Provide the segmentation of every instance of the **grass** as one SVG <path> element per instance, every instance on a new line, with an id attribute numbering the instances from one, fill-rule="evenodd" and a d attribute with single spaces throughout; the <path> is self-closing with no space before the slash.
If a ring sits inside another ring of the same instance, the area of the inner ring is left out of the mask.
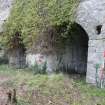
<path id="1" fill-rule="evenodd" d="M 16 70 L 7 66 L 8 65 L 1 65 L 0 68 L 0 78 L 4 78 L 2 83 L 1 79 L 0 86 L 5 87 L 8 89 L 14 88 L 17 90 L 18 104 L 19 105 L 99 105 L 105 105 L 105 89 L 101 89 L 94 87 L 96 86 L 91 86 L 85 83 L 85 79 L 83 76 L 82 78 L 78 75 L 65 75 L 61 74 L 43 75 L 38 74 L 34 76 L 32 71 L 27 69 L 25 70 Z"/>

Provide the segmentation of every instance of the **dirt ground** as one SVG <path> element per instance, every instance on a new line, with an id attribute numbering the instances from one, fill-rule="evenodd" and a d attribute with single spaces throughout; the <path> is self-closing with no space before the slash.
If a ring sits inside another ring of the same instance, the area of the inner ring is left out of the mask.
<path id="1" fill-rule="evenodd" d="M 30 89 L 26 83 L 26 81 L 24 81 L 18 85 L 19 86 L 15 88 L 16 90 L 16 98 L 18 103 L 16 104 L 8 101 L 8 92 L 11 92 L 12 96 L 13 99 L 13 97 L 14 91 L 13 93 L 14 87 L 6 85 L 4 85 L 4 83 L 8 83 L 9 80 L 13 80 L 13 78 L 9 76 L 1 75 L 0 76 L 0 105 L 100 105 L 105 105 L 103 102 L 102 104 L 101 103 L 102 101 L 105 102 L 105 101 L 104 101 L 105 97 L 92 96 L 88 95 L 90 96 L 81 93 L 81 90 L 75 85 L 76 86 L 71 85 L 73 84 L 73 79 L 78 79 L 78 77 L 76 76 L 71 77 L 71 79 L 66 79 L 63 81 L 61 81 L 61 85 L 63 82 L 63 85 L 61 86 L 65 86 L 60 88 L 64 88 L 63 89 L 62 91 L 58 89 L 59 90 L 56 90 L 57 84 L 56 86 L 51 86 L 56 83 L 52 83 L 49 90 L 49 91 L 51 94 L 52 95 L 47 95 L 43 94 L 43 90 L 39 89 L 41 88 L 36 88 Z M 44 84 L 46 83 L 41 83 L 40 87 L 44 87 Z M 54 88 L 55 87 L 55 90 Z"/>

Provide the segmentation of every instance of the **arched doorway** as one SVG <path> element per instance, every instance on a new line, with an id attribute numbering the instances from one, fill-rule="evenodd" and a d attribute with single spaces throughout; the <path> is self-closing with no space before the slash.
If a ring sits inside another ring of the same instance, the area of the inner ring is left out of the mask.
<path id="1" fill-rule="evenodd" d="M 26 60 L 25 56 L 26 58 L 25 53 L 26 49 L 22 39 L 21 37 L 21 33 L 20 32 L 16 32 L 14 36 L 13 35 L 13 39 L 12 37 L 10 41 L 10 46 L 11 46 L 8 50 L 8 54 L 9 64 L 10 66 L 15 68 L 20 69 L 24 68 L 26 66 L 25 62 L 26 64 L 26 62 L 25 58 Z"/>
<path id="2" fill-rule="evenodd" d="M 82 25 L 80 25 L 76 23 L 75 23 L 73 24 L 72 24 L 70 33 L 69 48 L 70 49 L 69 52 L 70 57 L 69 58 L 69 66 L 68 71 L 72 73 L 86 73 L 87 69 L 87 65 L 88 51 L 88 42 L 89 38 L 87 33 L 86 32 L 81 26 Z"/>

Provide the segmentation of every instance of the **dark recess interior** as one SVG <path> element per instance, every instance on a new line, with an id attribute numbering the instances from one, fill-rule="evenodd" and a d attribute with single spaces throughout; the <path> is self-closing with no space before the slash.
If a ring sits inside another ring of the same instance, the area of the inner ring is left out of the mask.
<path id="1" fill-rule="evenodd" d="M 96 25 L 96 30 L 98 35 L 101 34 L 102 25 L 98 25 L 97 27 Z"/>
<path id="2" fill-rule="evenodd" d="M 69 68 L 65 70 L 69 73 L 73 73 L 86 74 L 87 69 L 87 65 L 88 51 L 88 41 L 89 39 L 87 33 L 85 31 L 79 24 L 75 23 L 72 25 L 71 31 L 72 30 L 70 33 L 71 34 L 70 37 L 71 37 L 69 41 L 68 40 L 69 50 L 70 53 L 69 54 L 68 67 L 65 68 Z"/>
<path id="3" fill-rule="evenodd" d="M 9 60 L 9 65 L 15 68 L 20 69 L 24 68 L 25 66 L 25 53 L 26 49 L 23 43 L 23 41 L 21 37 L 21 33 L 20 32 L 16 32 L 16 33 L 12 39 L 11 40 L 11 44 L 12 48 L 8 50 L 8 52 L 9 58 L 8 56 Z"/>

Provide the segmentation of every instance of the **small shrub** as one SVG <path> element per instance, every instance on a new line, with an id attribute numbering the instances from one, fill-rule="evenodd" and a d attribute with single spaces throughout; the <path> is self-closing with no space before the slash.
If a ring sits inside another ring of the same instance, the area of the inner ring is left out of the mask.
<path id="1" fill-rule="evenodd" d="M 8 64 L 8 60 L 7 57 L 0 57 L 0 64 Z"/>
<path id="2" fill-rule="evenodd" d="M 43 66 L 42 65 L 38 65 L 37 63 L 33 66 L 31 68 L 34 74 L 46 74 L 47 72 L 46 73 L 47 63 L 46 62 L 43 64 Z M 42 67 L 41 66 L 42 66 Z"/>

